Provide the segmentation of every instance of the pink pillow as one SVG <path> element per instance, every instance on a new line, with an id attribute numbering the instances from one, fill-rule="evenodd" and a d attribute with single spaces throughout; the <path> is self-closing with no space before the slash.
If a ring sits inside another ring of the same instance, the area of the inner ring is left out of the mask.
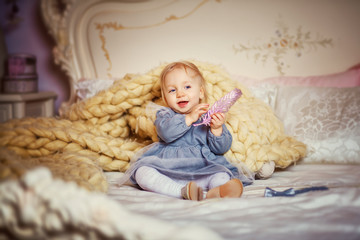
<path id="1" fill-rule="evenodd" d="M 258 80 L 245 77 L 234 77 L 245 85 L 250 86 L 257 86 L 265 84 L 274 84 L 284 86 L 302 86 L 325 87 L 336 87 L 340 88 L 353 87 L 360 86 L 360 67 L 357 65 L 346 71 L 338 73 L 326 75 L 310 76 L 287 76 L 275 77 L 267 78 L 262 80 Z"/>

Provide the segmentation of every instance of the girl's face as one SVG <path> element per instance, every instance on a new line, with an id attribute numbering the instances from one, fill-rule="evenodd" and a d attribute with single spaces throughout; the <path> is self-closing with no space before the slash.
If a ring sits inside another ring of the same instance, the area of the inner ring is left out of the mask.
<path id="1" fill-rule="evenodd" d="M 163 93 L 167 104 L 171 108 L 176 112 L 183 114 L 189 113 L 193 107 L 200 103 L 200 101 L 204 96 L 204 90 L 201 84 L 201 80 L 194 76 L 192 77 L 193 72 L 191 69 L 187 69 L 187 73 L 184 68 L 175 68 L 170 72 L 166 75 L 163 88 Z"/>

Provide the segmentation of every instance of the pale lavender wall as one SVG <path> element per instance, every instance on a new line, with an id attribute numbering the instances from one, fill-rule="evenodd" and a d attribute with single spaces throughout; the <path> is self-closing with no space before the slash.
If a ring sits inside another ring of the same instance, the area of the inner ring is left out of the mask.
<path id="1" fill-rule="evenodd" d="M 17 53 L 29 53 L 37 56 L 38 87 L 39 91 L 51 91 L 56 92 L 58 96 L 55 104 L 57 113 L 60 103 L 67 100 L 69 95 L 67 77 L 61 70 L 59 66 L 54 63 L 52 55 L 52 49 L 54 45 L 54 42 L 52 38 L 48 33 L 42 21 L 40 10 L 40 0 L 18 0 L 16 1 L 19 7 L 19 11 L 18 16 L 22 18 L 22 21 L 16 26 L 10 29 L 6 19 L 9 10 L 11 9 L 9 4 L 5 4 L 8 1 L 2 0 L 0 2 L 0 14 L 1 26 L 5 40 L 8 54 Z"/>

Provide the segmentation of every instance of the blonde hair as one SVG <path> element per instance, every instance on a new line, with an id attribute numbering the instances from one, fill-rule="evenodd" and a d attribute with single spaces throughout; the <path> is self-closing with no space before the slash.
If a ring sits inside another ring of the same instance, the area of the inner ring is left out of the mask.
<path id="1" fill-rule="evenodd" d="M 204 97 L 205 98 L 201 99 L 201 102 L 205 101 L 206 102 L 208 97 L 208 93 L 207 95 L 205 80 L 200 71 L 196 65 L 188 61 L 176 61 L 178 62 L 173 62 L 167 65 L 162 71 L 160 75 L 160 80 L 161 92 L 163 100 L 166 104 L 166 101 L 164 97 L 164 93 L 165 79 L 168 73 L 169 73 L 175 69 L 182 68 L 183 68 L 188 75 L 189 75 L 188 69 L 192 70 L 194 73 L 194 75 L 190 77 L 193 79 L 197 77 L 200 78 L 200 82 L 201 86 L 203 89 L 204 93 Z"/>

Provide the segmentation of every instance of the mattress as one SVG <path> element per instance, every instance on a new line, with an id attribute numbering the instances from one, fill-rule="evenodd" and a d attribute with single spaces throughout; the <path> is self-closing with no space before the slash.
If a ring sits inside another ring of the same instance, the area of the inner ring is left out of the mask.
<path id="1" fill-rule="evenodd" d="M 197 202 L 177 199 L 141 190 L 133 185 L 119 186 L 117 182 L 122 174 L 113 172 L 106 173 L 110 185 L 108 196 L 121 204 L 130 211 L 167 221 L 182 227 L 190 225 L 198 225 L 208 228 L 221 235 L 222 239 L 330 239 L 359 239 L 360 235 L 360 165 L 310 164 L 300 164 L 288 168 L 284 171 L 278 171 L 268 180 L 257 180 L 251 185 L 246 187 L 242 197 L 237 199 L 214 199 Z M 316 186 L 326 186 L 329 190 L 317 191 L 311 191 L 290 197 L 263 197 L 266 186 L 281 192 L 290 188 L 299 189 Z"/>

